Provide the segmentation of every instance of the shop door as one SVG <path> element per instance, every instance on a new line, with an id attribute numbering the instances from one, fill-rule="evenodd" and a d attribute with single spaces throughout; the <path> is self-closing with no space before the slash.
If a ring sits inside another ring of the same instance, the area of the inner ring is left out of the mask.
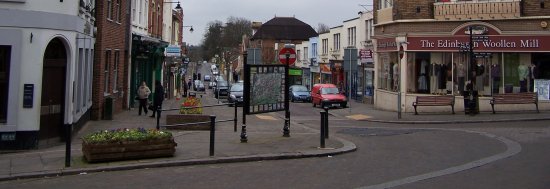
<path id="1" fill-rule="evenodd" d="M 43 67 L 42 90 L 40 115 L 40 124 L 39 139 L 43 140 L 59 138 L 62 132 L 65 106 L 65 94 L 66 64 L 67 60 L 65 54 L 65 49 L 62 43 L 58 40 L 54 40 L 49 44 L 44 57 Z"/>

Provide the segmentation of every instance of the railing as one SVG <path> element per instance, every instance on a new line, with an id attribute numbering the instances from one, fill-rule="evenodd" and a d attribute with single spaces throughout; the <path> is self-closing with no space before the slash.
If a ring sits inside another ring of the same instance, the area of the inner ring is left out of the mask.
<path id="1" fill-rule="evenodd" d="M 521 16 L 521 0 L 501 0 L 497 1 L 466 1 L 446 2 L 442 2 L 434 3 L 434 19 L 439 20 L 489 20 L 496 19 L 517 18 Z"/>

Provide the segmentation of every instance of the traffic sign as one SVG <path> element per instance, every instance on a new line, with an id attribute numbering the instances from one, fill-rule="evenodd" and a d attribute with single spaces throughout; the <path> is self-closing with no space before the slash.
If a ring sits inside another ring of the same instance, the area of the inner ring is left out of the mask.
<path id="1" fill-rule="evenodd" d="M 283 64 L 287 64 L 287 55 L 289 56 L 288 61 L 289 65 L 293 65 L 295 63 L 296 59 L 296 53 L 294 49 L 290 48 L 283 48 L 279 53 L 279 61 Z"/>

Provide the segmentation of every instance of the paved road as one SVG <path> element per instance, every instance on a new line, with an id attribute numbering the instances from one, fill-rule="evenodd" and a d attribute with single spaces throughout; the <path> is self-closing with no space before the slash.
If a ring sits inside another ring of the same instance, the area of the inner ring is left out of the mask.
<path id="1" fill-rule="evenodd" d="M 96 173 L 62 177 L 2 182 L 0 188 L 128 188 L 310 188 L 365 188 L 385 183 L 403 183 L 395 188 L 550 188 L 550 147 L 550 128 L 547 123 L 542 121 L 502 123 L 425 125 L 387 124 L 351 120 L 344 117 L 330 116 L 331 135 L 342 137 L 355 143 L 358 148 L 357 152 L 331 157 L 289 160 L 179 167 Z M 403 178 L 409 178 L 467 164 L 491 156 L 505 153 L 511 148 L 495 137 L 503 137 L 522 145 L 519 154 L 492 162 L 480 167 L 469 168 L 464 171 L 410 183 L 404 181 Z M 297 130 L 318 129 L 319 108 L 313 108 L 307 103 L 293 103 L 291 120 L 300 128 L 290 128 Z M 283 113 L 272 113 L 266 115 L 281 119 Z M 220 112 L 230 108 L 224 107 Z"/>

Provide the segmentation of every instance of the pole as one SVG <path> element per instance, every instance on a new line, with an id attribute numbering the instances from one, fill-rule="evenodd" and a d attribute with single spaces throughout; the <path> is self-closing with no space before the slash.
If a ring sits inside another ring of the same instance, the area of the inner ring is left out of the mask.
<path id="1" fill-rule="evenodd" d="M 322 111 L 320 111 L 321 118 L 320 139 L 320 148 L 325 148 L 325 121 L 324 121 L 326 116 L 326 112 Z"/>
<path id="2" fill-rule="evenodd" d="M 328 112 L 329 108 L 327 107 L 324 108 L 325 112 L 324 117 L 323 123 L 324 121 L 324 138 L 328 139 L 329 137 L 329 131 L 328 116 L 329 115 Z"/>
<path id="3" fill-rule="evenodd" d="M 290 53 L 288 52 L 285 53 L 286 58 L 285 71 L 285 84 L 284 95 L 285 99 L 284 103 L 285 109 L 285 121 L 283 131 L 283 137 L 290 137 L 290 133 L 289 129 L 290 125 L 290 121 L 289 102 L 289 63 Z"/>
<path id="4" fill-rule="evenodd" d="M 234 132 L 237 132 L 237 102 L 234 102 L 233 106 L 234 104 Z"/>
<path id="5" fill-rule="evenodd" d="M 210 141 L 209 154 L 210 156 L 214 156 L 215 138 L 215 122 L 216 116 L 214 115 L 210 115 Z"/>
<path id="6" fill-rule="evenodd" d="M 394 79 L 398 79 L 397 80 L 396 84 L 398 89 L 397 99 L 398 97 L 397 101 L 398 119 L 401 119 L 402 114 L 401 103 L 401 93 L 400 78 L 402 74 L 398 74 L 399 76 L 399 78 L 395 77 L 395 75 L 398 73 L 394 73 L 394 78 Z M 398 66 L 398 70 L 400 73 L 401 69 L 400 67 L 401 61 L 401 57 L 400 53 L 404 53 L 405 52 L 401 52 L 401 46 L 402 44 L 400 43 L 398 48 L 399 48 L 398 54 L 397 58 L 398 58 L 397 62 Z"/>
<path id="7" fill-rule="evenodd" d="M 352 53 L 352 49 L 351 48 L 347 48 L 349 49 L 349 54 L 348 52 L 349 56 L 348 58 L 349 66 L 349 74 L 348 72 L 349 77 L 349 81 L 348 96 L 349 97 L 348 100 L 349 104 L 348 102 L 348 109 L 350 114 L 351 112 L 351 100 L 352 102 L 351 93 L 351 87 L 352 71 L 352 57 L 351 59 L 352 54 L 350 53 Z"/>
<path id="8" fill-rule="evenodd" d="M 160 123 L 161 111 L 161 107 L 159 104 L 156 108 L 157 113 L 156 122 L 156 129 L 159 130 L 160 130 Z"/>
<path id="9" fill-rule="evenodd" d="M 65 167 L 70 167 L 71 165 L 71 150 L 72 128 L 72 124 L 67 124 L 66 127 L 66 148 L 65 163 Z"/>
<path id="10" fill-rule="evenodd" d="M 247 140 L 246 125 L 246 114 L 248 111 L 249 105 L 248 101 L 249 97 L 250 94 L 244 93 L 243 96 L 245 98 L 243 107 L 242 116 L 242 126 L 241 130 L 240 139 L 241 143 L 247 143 L 248 139 Z M 246 50 L 243 54 L 243 65 L 245 69 L 244 70 L 244 82 L 245 80 L 244 88 L 244 92 L 247 92 L 249 88 L 250 75 L 249 70 L 250 69 L 248 65 L 247 64 L 247 53 Z"/>

